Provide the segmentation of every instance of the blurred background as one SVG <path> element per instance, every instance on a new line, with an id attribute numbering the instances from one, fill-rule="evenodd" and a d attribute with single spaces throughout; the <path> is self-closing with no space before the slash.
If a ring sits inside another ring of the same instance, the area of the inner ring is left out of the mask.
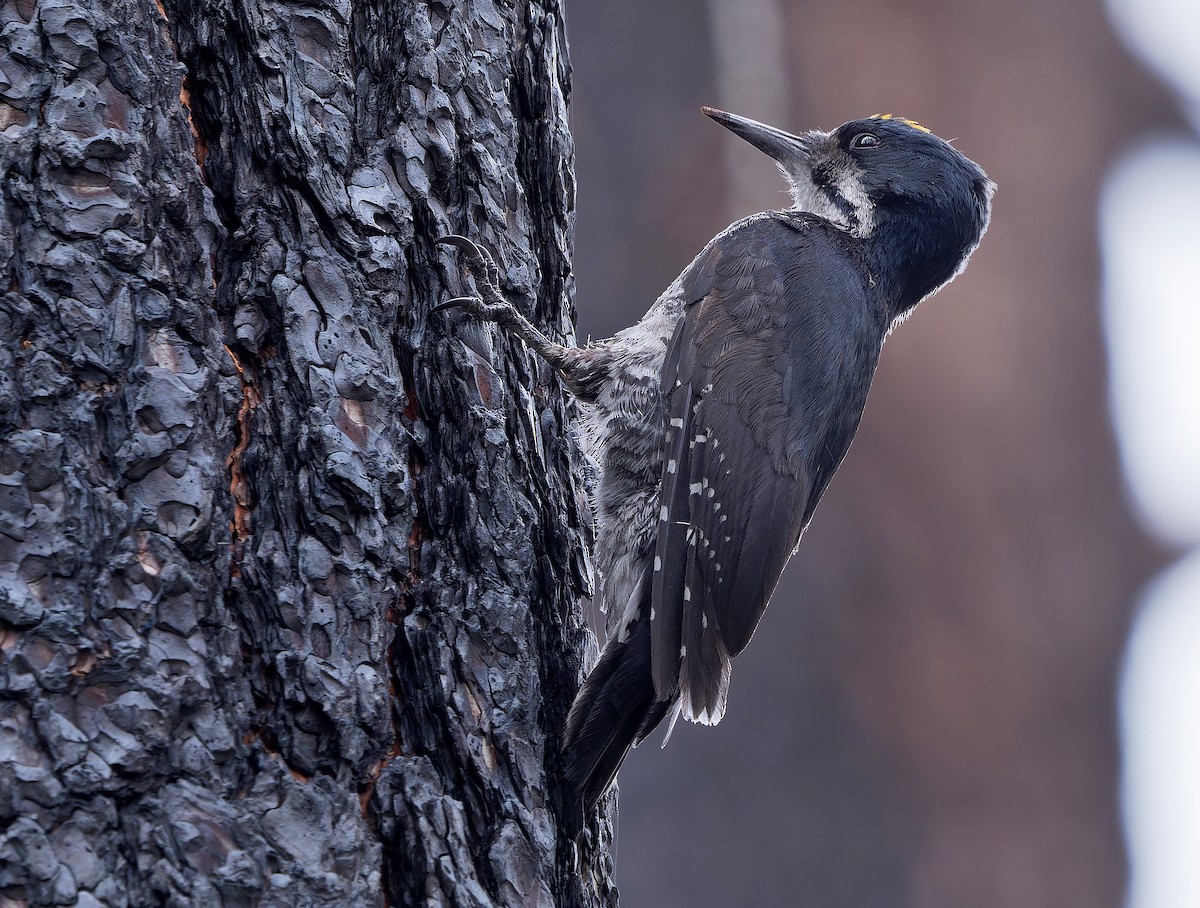
<path id="1" fill-rule="evenodd" d="M 575 76 L 572 115 L 578 155 L 577 285 L 580 338 L 606 336 L 634 322 L 708 240 L 734 218 L 788 202 L 770 161 L 697 112 L 708 103 L 797 132 L 883 111 L 917 119 L 979 162 L 999 185 L 991 229 L 965 275 L 919 310 L 888 342 L 860 432 L 749 648 L 735 663 L 728 717 L 715 730 L 680 726 L 665 753 L 648 741 L 622 770 L 617 875 L 627 906 L 837 906 L 1173 908 L 1200 906 L 1200 529 L 1200 148 L 1200 5 L 1193 0 L 1014 0 L 1008 3 L 952 0 L 574 0 L 567 11 Z"/>

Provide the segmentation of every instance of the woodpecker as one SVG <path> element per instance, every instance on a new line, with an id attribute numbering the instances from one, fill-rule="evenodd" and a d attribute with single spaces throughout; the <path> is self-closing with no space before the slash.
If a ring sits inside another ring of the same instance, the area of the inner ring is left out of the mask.
<path id="1" fill-rule="evenodd" d="M 856 432 L 885 337 L 918 304 L 960 273 L 988 227 L 994 185 L 978 165 L 915 121 L 884 115 L 850 121 L 832 131 L 796 135 L 726 112 L 704 107 L 705 114 L 773 158 L 789 184 L 794 206 L 741 219 L 712 239 L 637 324 L 600 343 L 577 349 L 552 343 L 501 296 L 498 269 L 487 253 L 462 236 L 438 240 L 460 250 L 479 293 L 436 308 L 461 307 L 519 337 L 554 367 L 584 406 L 585 432 L 598 466 L 596 562 L 609 639 L 569 711 L 562 746 L 569 797 L 564 823 L 573 837 L 612 783 L 628 751 L 669 716 L 714 726 L 726 712 L 731 660 L 747 646 L 786 564 Z"/>

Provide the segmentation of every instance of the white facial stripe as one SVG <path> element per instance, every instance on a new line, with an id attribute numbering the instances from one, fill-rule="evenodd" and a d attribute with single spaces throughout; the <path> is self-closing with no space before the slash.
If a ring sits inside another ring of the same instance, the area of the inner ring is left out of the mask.
<path id="1" fill-rule="evenodd" d="M 801 171 L 783 171 L 788 180 L 795 208 L 824 218 L 843 230 L 850 230 L 851 226 L 843 212 L 832 202 L 826 193 L 816 186 L 812 179 L 811 170 L 806 167 Z"/>
<path id="2" fill-rule="evenodd" d="M 853 170 L 844 173 L 837 182 L 836 190 L 841 196 L 854 210 L 857 227 L 851 232 L 860 237 L 867 237 L 872 233 L 874 226 L 874 207 L 868 198 L 863 188 L 862 183 L 857 171 Z"/>
<path id="3" fill-rule="evenodd" d="M 811 168 L 804 166 L 790 172 L 781 166 L 789 182 L 792 197 L 796 208 L 826 219 L 841 229 L 861 238 L 869 236 L 874 228 L 874 207 L 867 196 L 856 168 L 850 160 L 846 158 L 836 185 L 829 187 L 817 187 L 812 178 Z M 844 204 L 840 205 L 831 198 L 832 193 Z M 846 208 L 853 212 L 853 220 L 848 216 Z"/>

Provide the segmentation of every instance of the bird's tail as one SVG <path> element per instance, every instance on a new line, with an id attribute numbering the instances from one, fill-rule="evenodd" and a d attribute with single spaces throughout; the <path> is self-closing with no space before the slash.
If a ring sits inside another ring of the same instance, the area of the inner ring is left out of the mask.
<path id="1" fill-rule="evenodd" d="M 642 619 L 633 624 L 625 641 L 610 640 L 572 705 L 567 719 L 563 745 L 568 800 L 565 820 L 569 837 L 577 836 L 587 817 L 610 786 L 630 748 L 638 743 L 662 721 L 674 701 L 657 701 L 651 672 L 649 606 L 648 602 L 644 604 Z"/>

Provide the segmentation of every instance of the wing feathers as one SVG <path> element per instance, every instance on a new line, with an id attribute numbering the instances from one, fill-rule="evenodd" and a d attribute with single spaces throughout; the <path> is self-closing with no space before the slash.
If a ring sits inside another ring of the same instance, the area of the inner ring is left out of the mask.
<path id="1" fill-rule="evenodd" d="M 678 687 L 679 662 L 684 604 L 685 565 L 690 533 L 689 487 L 690 455 L 683 417 L 673 414 L 691 411 L 691 386 L 683 386 L 673 397 L 660 500 L 661 504 L 652 583 L 651 630 L 652 673 L 657 699 L 672 700 Z"/>
<path id="2" fill-rule="evenodd" d="M 686 626 L 681 657 L 681 713 L 691 721 L 709 725 L 716 725 L 725 713 L 731 668 L 730 658 L 717 620 L 712 597 L 701 588 L 694 591 L 689 585 L 688 591 L 695 598 L 685 606 L 684 619 Z M 689 576 L 700 579 L 696 564 L 697 547 L 693 547 L 689 555 Z"/>
<path id="3" fill-rule="evenodd" d="M 715 724 L 725 712 L 731 658 L 746 647 L 831 470 L 844 454 L 857 423 L 886 325 L 867 305 L 863 286 L 844 249 L 823 234 L 767 218 L 749 221 L 715 241 L 683 276 L 688 305 L 668 348 L 661 386 L 668 413 L 652 603 L 652 662 L 656 697 L 663 700 L 679 695 L 687 719 Z"/>

